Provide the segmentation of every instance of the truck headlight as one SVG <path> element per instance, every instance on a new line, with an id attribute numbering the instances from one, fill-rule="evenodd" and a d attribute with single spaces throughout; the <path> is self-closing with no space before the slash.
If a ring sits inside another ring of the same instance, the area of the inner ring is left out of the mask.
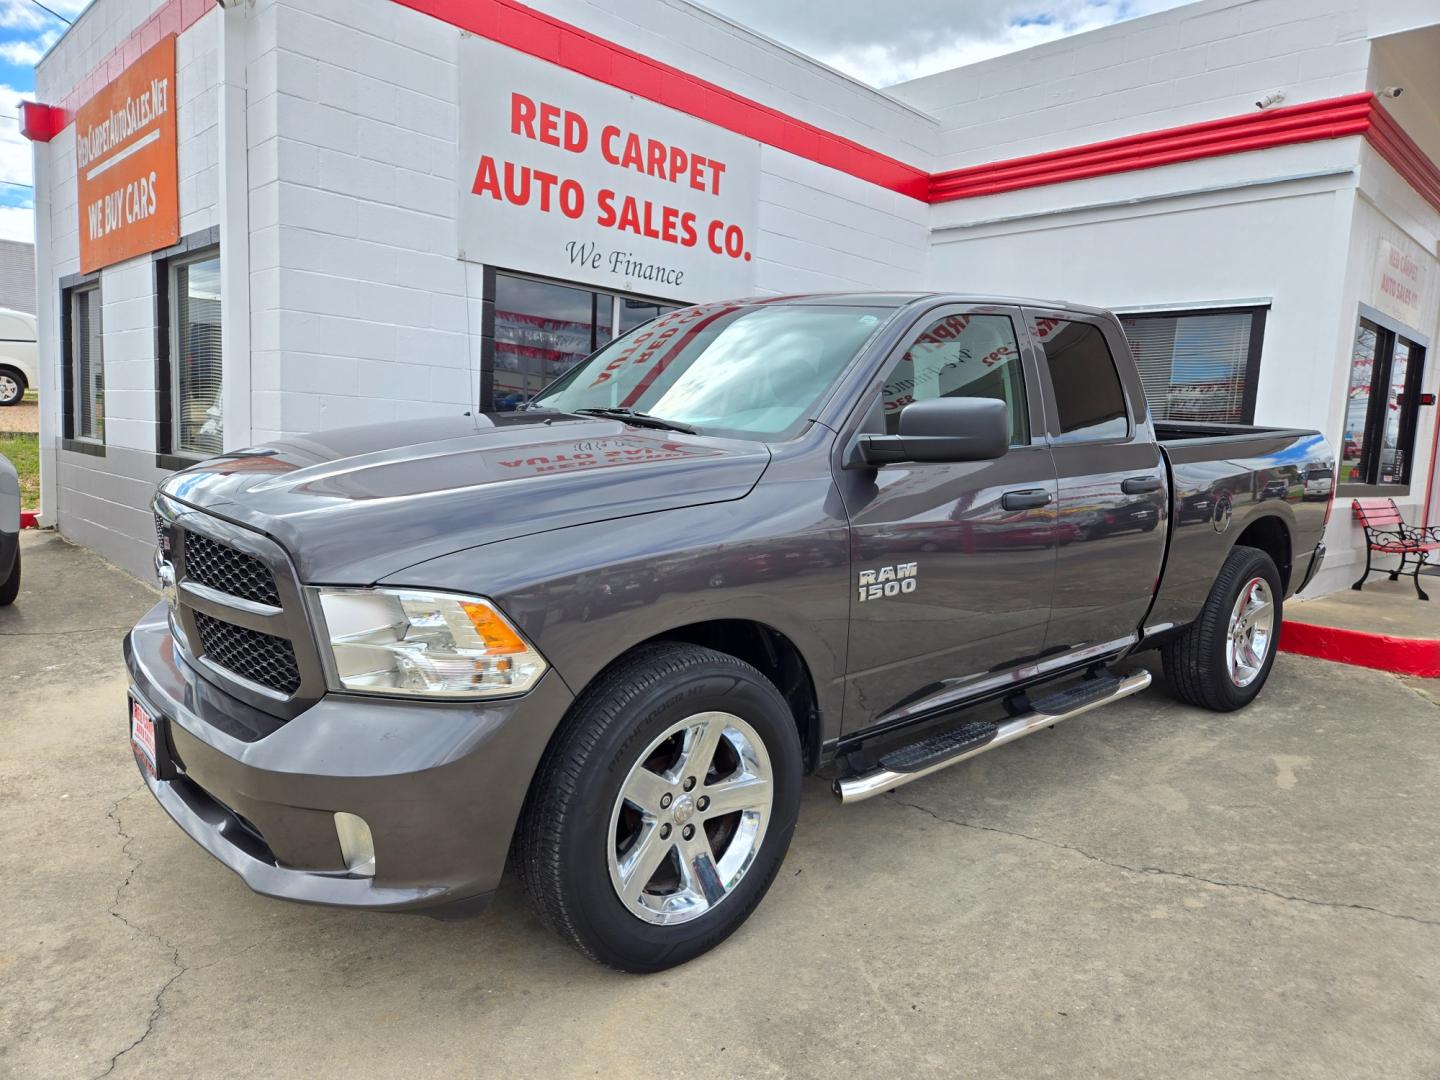
<path id="1" fill-rule="evenodd" d="M 545 661 L 492 604 L 479 597 L 401 589 L 321 589 L 317 591 L 340 689 L 381 694 L 473 698 L 520 694 L 531 688 L 545 671 Z"/>

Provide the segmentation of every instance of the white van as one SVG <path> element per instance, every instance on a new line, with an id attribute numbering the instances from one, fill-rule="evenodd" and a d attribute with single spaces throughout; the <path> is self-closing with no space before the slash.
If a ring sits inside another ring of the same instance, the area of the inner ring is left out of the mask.
<path id="1" fill-rule="evenodd" d="M 38 383 L 38 355 L 35 315 L 0 307 L 0 407 L 19 404 L 27 388 Z"/>

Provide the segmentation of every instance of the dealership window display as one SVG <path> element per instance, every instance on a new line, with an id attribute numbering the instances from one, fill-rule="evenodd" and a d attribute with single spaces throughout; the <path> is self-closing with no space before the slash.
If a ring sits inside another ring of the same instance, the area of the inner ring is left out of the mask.
<path id="1" fill-rule="evenodd" d="M 1253 423 L 1266 309 L 1262 307 L 1125 314 L 1120 319 L 1135 356 L 1152 413 L 1157 420 L 1191 421 L 1215 423 Z"/>
<path id="2" fill-rule="evenodd" d="M 1339 481 L 1345 494 L 1361 494 L 1364 487 L 1405 488 L 1410 483 L 1418 412 L 1426 349 L 1397 330 L 1362 315 L 1358 322 L 1353 345 L 1343 430 Z"/>
<path id="3" fill-rule="evenodd" d="M 488 406 L 497 411 L 512 411 L 608 341 L 677 306 L 669 303 L 499 272 L 494 279 L 494 306 L 493 385 Z"/>

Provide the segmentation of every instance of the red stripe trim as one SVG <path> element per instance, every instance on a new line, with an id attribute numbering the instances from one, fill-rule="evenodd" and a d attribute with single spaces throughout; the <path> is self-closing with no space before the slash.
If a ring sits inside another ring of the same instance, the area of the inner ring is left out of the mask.
<path id="1" fill-rule="evenodd" d="M 1440 169 L 1369 92 L 1235 116 L 933 174 L 903 162 L 511 0 L 393 0 L 406 7 L 482 37 L 822 165 L 922 201 L 943 202 L 1298 143 L 1360 135 L 1429 203 L 1440 210 Z M 52 135 L 71 122 L 75 110 L 124 70 L 151 40 L 186 29 L 210 9 L 211 0 L 168 0 L 55 105 L 49 123 Z"/>
<path id="2" fill-rule="evenodd" d="M 589 78 L 658 103 L 885 188 L 924 200 L 929 178 L 924 171 L 661 62 L 511 0 L 395 0 L 402 5 L 518 51 L 561 66 Z"/>
<path id="3" fill-rule="evenodd" d="M 1372 94 L 1363 93 L 1144 133 L 1065 149 L 935 174 L 931 178 L 929 201 L 941 202 L 1182 162 L 1296 143 L 1362 134 L 1369 129 Z"/>
<path id="4" fill-rule="evenodd" d="M 1440 168 L 1399 125 L 1377 98 L 1372 98 L 1371 123 L 1365 134 L 1372 147 L 1433 207 L 1440 211 Z"/>
<path id="5" fill-rule="evenodd" d="M 1440 677 L 1440 640 L 1404 638 L 1352 630 L 1287 621 L 1283 625 L 1279 646 L 1281 651 L 1402 674 L 1428 678 Z"/>

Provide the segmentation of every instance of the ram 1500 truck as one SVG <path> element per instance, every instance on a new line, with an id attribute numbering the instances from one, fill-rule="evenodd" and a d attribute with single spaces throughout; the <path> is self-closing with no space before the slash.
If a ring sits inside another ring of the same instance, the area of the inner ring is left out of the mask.
<path id="1" fill-rule="evenodd" d="M 1233 711 L 1259 694 L 1274 661 L 1284 601 L 1317 572 L 1329 503 L 1306 502 L 1307 479 L 1335 463 L 1317 432 L 1156 421 L 1119 323 L 1107 312 L 1073 305 L 953 295 L 869 294 L 768 298 L 672 311 L 608 344 L 515 410 L 294 436 L 206 461 L 167 478 L 155 499 L 156 565 L 165 598 L 126 637 L 131 743 L 150 790 L 183 830 L 263 895 L 356 908 L 466 913 L 494 892 L 508 861 L 543 920 L 593 959 L 630 971 L 661 970 L 716 946 L 751 914 L 775 877 L 795 829 L 803 776 L 824 769 L 843 803 L 861 801 L 1147 687 L 1149 671 L 1123 666 L 1138 650 L 1160 648 L 1171 691 L 1194 706 Z"/>

